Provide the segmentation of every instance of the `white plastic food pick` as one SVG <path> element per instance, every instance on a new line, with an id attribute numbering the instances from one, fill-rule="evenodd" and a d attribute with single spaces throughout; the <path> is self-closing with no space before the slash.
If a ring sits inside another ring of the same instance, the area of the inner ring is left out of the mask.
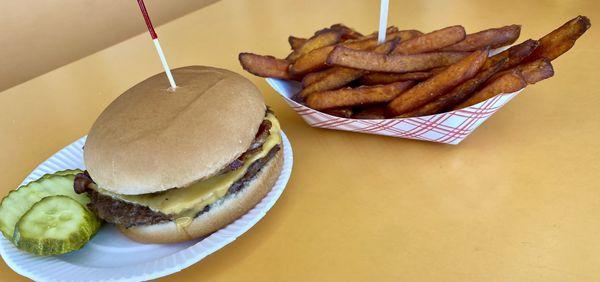
<path id="1" fill-rule="evenodd" d="M 378 42 L 381 43 L 385 42 L 386 36 L 387 23 L 388 13 L 389 0 L 381 0 L 380 9 L 379 31 L 378 34 Z"/>
<path id="2" fill-rule="evenodd" d="M 167 63 L 166 59 L 161 47 L 156 33 L 154 29 L 144 3 L 143 0 L 137 0 L 139 6 L 142 13 L 148 29 L 161 61 L 163 67 L 167 76 L 172 89 L 176 89 L 176 84 L 169 67 Z"/>

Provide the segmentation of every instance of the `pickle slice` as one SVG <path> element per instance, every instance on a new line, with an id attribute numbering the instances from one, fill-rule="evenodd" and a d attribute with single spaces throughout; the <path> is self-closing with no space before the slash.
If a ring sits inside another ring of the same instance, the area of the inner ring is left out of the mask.
<path id="1" fill-rule="evenodd" d="M 4 198 L 0 204 L 0 230 L 9 241 L 13 235 L 15 225 L 22 215 L 30 209 L 35 203 L 48 196 L 59 195 L 63 195 L 71 197 L 85 206 L 90 201 L 85 194 L 77 194 L 74 192 L 73 185 L 75 174 L 82 172 L 79 170 L 68 170 L 45 175 L 35 181 L 33 181 L 12 191 Z"/>
<path id="2" fill-rule="evenodd" d="M 13 238 L 13 243 L 20 249 L 38 255 L 55 255 L 62 254 L 79 249 L 85 245 L 96 233 L 100 227 L 101 221 L 92 213 L 85 208 L 77 201 L 67 196 L 59 195 L 46 197 L 36 203 L 21 217 L 16 226 Z"/>
<path id="3" fill-rule="evenodd" d="M 62 176 L 75 175 L 79 173 L 82 173 L 83 171 L 79 169 L 69 169 L 65 170 L 59 171 L 49 174 L 46 174 L 41 177 L 42 178 L 47 177 L 58 176 Z"/>

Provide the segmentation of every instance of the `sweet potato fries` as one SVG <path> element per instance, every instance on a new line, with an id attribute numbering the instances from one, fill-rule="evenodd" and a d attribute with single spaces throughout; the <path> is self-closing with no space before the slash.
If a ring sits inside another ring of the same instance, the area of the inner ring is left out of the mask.
<path id="1" fill-rule="evenodd" d="M 552 61 L 569 50 L 591 25 L 588 17 L 578 16 L 538 40 L 528 39 L 492 56 L 488 56 L 490 50 L 512 44 L 517 41 L 521 32 L 521 26 L 514 24 L 467 34 L 463 26 L 455 25 L 425 33 L 415 30 L 399 30 L 393 26 L 386 29 L 386 41 L 379 45 L 376 32 L 365 35 L 343 24 L 336 24 L 319 30 L 307 38 L 289 36 L 288 41 L 293 51 L 284 59 L 241 52 L 239 59 L 243 69 L 258 76 L 301 81 L 302 89 L 294 98 L 312 108 L 338 117 L 363 119 L 402 118 L 430 115 L 471 106 L 503 93 L 510 93 L 553 76 L 554 72 Z"/>

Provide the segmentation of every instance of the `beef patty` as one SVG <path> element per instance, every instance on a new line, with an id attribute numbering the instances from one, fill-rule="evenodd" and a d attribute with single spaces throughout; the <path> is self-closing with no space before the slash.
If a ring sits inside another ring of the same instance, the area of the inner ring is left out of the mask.
<path id="1" fill-rule="evenodd" d="M 74 189 L 76 193 L 87 193 L 91 200 L 87 207 L 101 218 L 108 222 L 128 227 L 143 225 L 154 224 L 166 221 L 173 220 L 173 215 L 169 215 L 152 210 L 148 207 L 124 201 L 99 193 L 89 185 L 96 185 L 86 170 L 85 172 L 76 175 L 74 183 Z M 266 156 L 252 163 L 244 175 L 230 186 L 225 197 L 238 192 L 254 179 L 258 173 L 275 155 L 280 149 L 280 145 L 277 145 L 268 152 Z M 266 119 L 261 125 L 254 140 L 248 150 L 237 159 L 223 169 L 220 173 L 224 173 L 241 168 L 248 155 L 261 149 L 269 134 L 271 123 Z M 197 216 L 210 210 L 210 204 L 196 215 Z"/>

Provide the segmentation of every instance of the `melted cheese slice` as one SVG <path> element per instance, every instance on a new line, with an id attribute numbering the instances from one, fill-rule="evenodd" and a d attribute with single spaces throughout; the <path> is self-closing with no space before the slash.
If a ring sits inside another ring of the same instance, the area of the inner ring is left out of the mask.
<path id="1" fill-rule="evenodd" d="M 255 153 L 248 157 L 241 168 L 197 182 L 185 188 L 172 189 L 162 192 L 138 195 L 124 195 L 118 194 L 99 188 L 96 189 L 103 194 L 128 202 L 146 206 L 155 211 L 161 212 L 168 215 L 176 215 L 175 218 L 188 217 L 193 217 L 207 206 L 217 201 L 225 196 L 230 186 L 238 180 L 242 178 L 252 163 L 266 156 L 271 149 L 281 142 L 280 130 L 280 126 L 276 118 L 270 113 L 264 118 L 271 122 L 270 134 L 263 145 L 261 151 Z"/>

